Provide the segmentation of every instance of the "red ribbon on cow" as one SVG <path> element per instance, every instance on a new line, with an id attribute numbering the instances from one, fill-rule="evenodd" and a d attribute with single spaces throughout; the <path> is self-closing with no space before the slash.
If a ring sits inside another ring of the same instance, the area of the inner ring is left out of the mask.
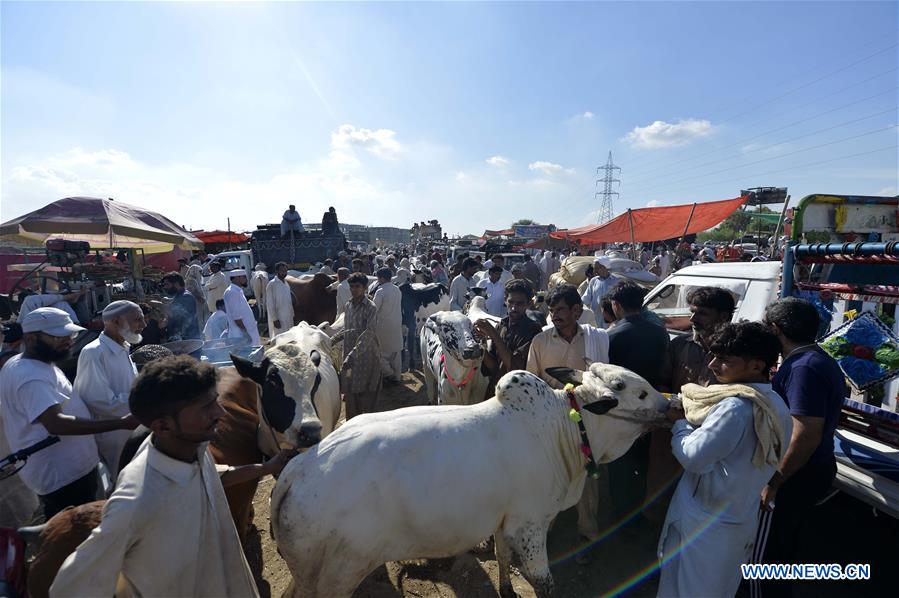
<path id="1" fill-rule="evenodd" d="M 472 379 L 478 366 L 474 366 L 464 378 L 461 382 L 457 382 L 452 378 L 446 365 L 445 355 L 441 354 L 440 362 L 446 376 L 450 384 L 458 388 L 462 388 L 468 384 Z"/>

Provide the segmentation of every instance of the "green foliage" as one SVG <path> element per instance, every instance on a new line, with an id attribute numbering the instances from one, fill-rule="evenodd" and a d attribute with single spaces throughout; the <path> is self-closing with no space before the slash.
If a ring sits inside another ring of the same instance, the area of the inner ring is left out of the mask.
<path id="1" fill-rule="evenodd" d="M 519 225 L 523 226 L 530 225 L 539 225 L 540 223 L 534 220 L 525 218 L 524 219 L 520 219 L 512 223 L 511 227 L 517 226 Z"/>

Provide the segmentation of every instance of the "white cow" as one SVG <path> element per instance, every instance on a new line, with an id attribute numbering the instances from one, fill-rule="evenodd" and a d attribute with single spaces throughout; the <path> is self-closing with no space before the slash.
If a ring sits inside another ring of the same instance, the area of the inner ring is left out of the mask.
<path id="1" fill-rule="evenodd" d="M 305 322 L 300 323 L 281 334 L 274 337 L 270 342 L 270 347 L 281 347 L 285 345 L 295 345 L 300 348 L 302 353 L 310 356 L 316 351 L 319 355 L 317 367 L 318 382 L 313 398 L 313 403 L 315 410 L 322 425 L 322 437 L 328 436 L 336 427 L 341 409 L 341 404 L 338 375 L 331 358 L 332 353 L 331 340 L 328 335 L 318 327 L 310 325 Z"/>
<path id="2" fill-rule="evenodd" d="M 385 562 L 426 558 L 442 558 L 462 554 L 492 534 L 495 538 L 501 596 L 514 596 L 509 575 L 511 559 L 516 556 L 522 573 L 540 597 L 550 596 L 553 586 L 546 550 L 546 533 L 555 515 L 577 503 L 583 491 L 587 462 L 577 424 L 569 416 L 569 397 L 528 372 L 513 371 L 500 378 L 495 397 L 476 405 L 414 407 L 356 417 L 318 445 L 291 461 L 278 479 L 271 499 L 272 533 L 293 577 L 294 597 L 349 597 L 366 575 Z M 650 425 L 664 419 L 665 399 L 640 377 L 620 367 L 597 363 L 584 373 L 561 368 L 554 373 L 563 381 L 584 382 L 573 391 L 594 457 L 599 464 L 619 458 Z"/>
<path id="3" fill-rule="evenodd" d="M 261 270 L 259 265 L 256 270 L 252 272 L 248 280 L 248 285 L 255 298 L 259 317 L 261 319 L 265 319 L 266 315 L 265 294 L 265 290 L 269 280 L 268 275 L 263 264 Z"/>
<path id="4" fill-rule="evenodd" d="M 419 336 L 426 390 L 430 404 L 442 405 L 469 405 L 480 402 L 484 399 L 489 379 L 481 372 L 484 350 L 474 335 L 472 320 L 467 315 L 457 311 L 441 311 L 429 317 L 421 328 Z"/>

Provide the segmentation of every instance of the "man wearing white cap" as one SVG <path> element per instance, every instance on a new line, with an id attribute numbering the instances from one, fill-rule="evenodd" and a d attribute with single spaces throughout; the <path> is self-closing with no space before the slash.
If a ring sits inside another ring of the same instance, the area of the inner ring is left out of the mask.
<path id="1" fill-rule="evenodd" d="M 129 413 L 128 398 L 132 383 L 137 374 L 137 370 L 130 356 L 131 346 L 142 341 L 141 333 L 147 324 L 139 305 L 130 301 L 114 301 L 106 306 L 102 313 L 104 329 L 98 338 L 85 346 L 79 355 L 77 373 L 74 383 L 74 392 L 85 404 L 95 419 L 107 419 L 124 417 Z M 96 435 L 95 439 L 101 458 L 109 470 L 112 480 L 116 480 L 120 453 L 131 432 L 125 430 L 117 430 Z"/>
<path id="2" fill-rule="evenodd" d="M 595 258 L 594 267 L 595 276 L 591 279 L 587 288 L 582 297 L 584 305 L 589 306 L 595 314 L 602 314 L 602 301 L 606 296 L 621 280 L 621 279 L 611 274 L 608 269 L 611 264 L 611 260 L 605 256 L 599 256 Z M 606 327 L 602 318 L 597 318 L 597 325 L 600 327 Z"/>
<path id="3" fill-rule="evenodd" d="M 95 500 L 98 486 L 97 469 L 98 457 L 96 444 L 92 435 L 109 431 L 134 429 L 138 424 L 130 415 L 122 418 L 94 421 L 82 400 L 73 394 L 71 385 L 54 362 L 64 359 L 72 347 L 72 335 L 82 330 L 64 311 L 48 307 L 34 310 L 21 321 L 24 334 L 25 352 L 9 360 L 0 371 L 0 395 L 3 401 L 3 425 L 11 450 L 16 451 L 32 446 L 51 435 L 62 436 L 60 442 L 33 454 L 19 473 L 21 480 L 38 495 L 47 519 L 68 506 L 75 506 Z"/>
<path id="4" fill-rule="evenodd" d="M 402 294 L 398 287 L 392 282 L 392 274 L 389 268 L 385 266 L 377 271 L 378 286 L 373 298 L 373 302 L 377 309 L 377 321 L 375 329 L 379 344 L 382 370 L 385 384 L 395 384 L 399 383 L 402 371 L 402 353 L 403 344 L 401 308 Z"/>
<path id="5" fill-rule="evenodd" d="M 286 281 L 288 267 L 285 262 L 278 262 L 275 266 L 276 276 L 268 283 L 264 294 L 267 311 L 269 336 L 273 337 L 286 331 L 294 325 L 294 313 L 292 300 L 293 296 L 292 291 Z"/>
<path id="6" fill-rule="evenodd" d="M 229 322 L 228 333 L 229 338 L 242 338 L 255 347 L 261 344 L 258 330 L 254 316 L 244 294 L 244 289 L 247 285 L 247 275 L 245 270 L 241 269 L 230 270 L 231 283 L 225 292 L 223 297 Z"/>

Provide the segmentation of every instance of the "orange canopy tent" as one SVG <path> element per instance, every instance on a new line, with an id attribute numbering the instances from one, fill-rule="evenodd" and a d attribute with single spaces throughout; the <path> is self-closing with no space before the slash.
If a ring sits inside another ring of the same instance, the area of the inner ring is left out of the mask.
<path id="1" fill-rule="evenodd" d="M 592 225 L 549 233 L 553 238 L 564 239 L 584 245 L 615 242 L 651 242 L 674 238 L 703 231 L 713 227 L 721 222 L 746 202 L 750 195 L 745 195 L 737 198 L 710 202 L 648 208 L 641 208 L 630 210 L 603 224 Z"/>
<path id="2" fill-rule="evenodd" d="M 192 233 L 205 244 L 220 244 L 229 243 L 238 244 L 247 242 L 250 237 L 242 233 L 217 230 L 212 231 L 197 231 Z"/>

